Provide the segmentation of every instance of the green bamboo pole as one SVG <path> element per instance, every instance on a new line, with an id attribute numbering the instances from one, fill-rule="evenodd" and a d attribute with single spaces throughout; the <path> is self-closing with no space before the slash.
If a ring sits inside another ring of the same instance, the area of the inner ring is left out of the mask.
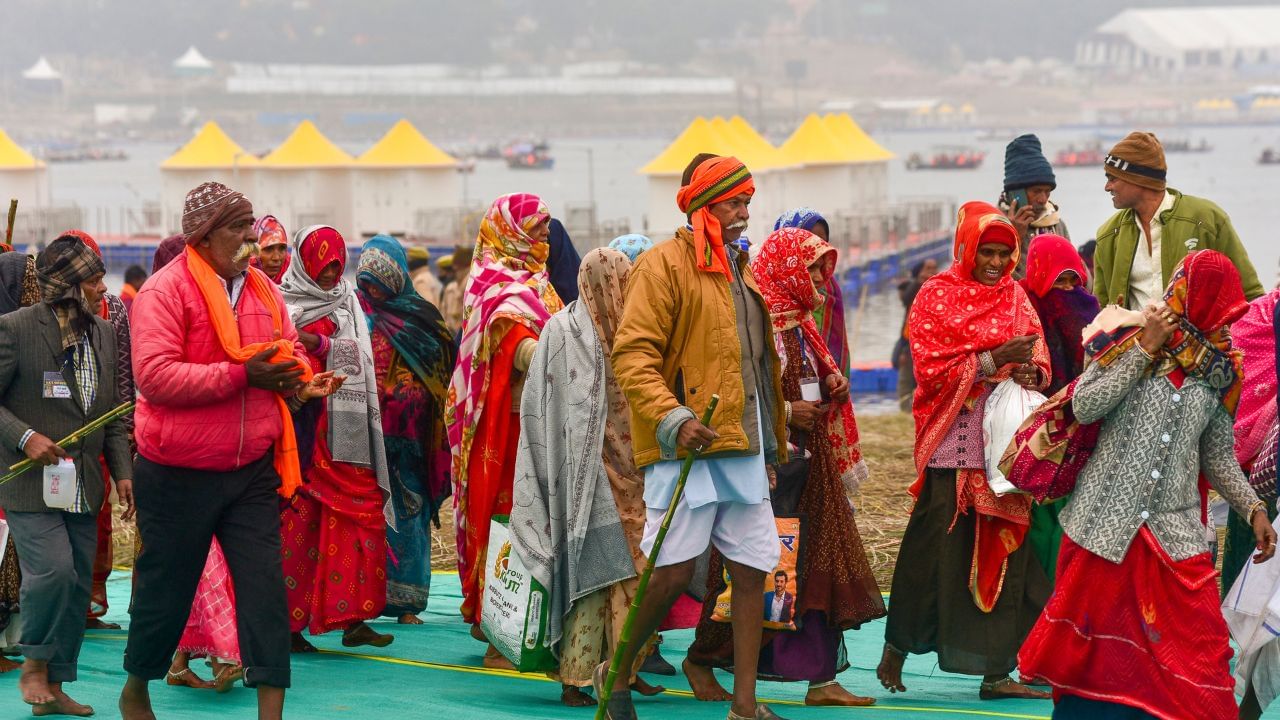
<path id="1" fill-rule="evenodd" d="M 608 703 L 612 694 L 612 689 L 620 670 L 622 657 L 631 643 L 632 626 L 644 597 L 663 543 L 672 521 L 677 506 L 681 498 L 693 462 L 699 455 L 700 451 L 689 451 L 684 460 L 668 507 L 661 523 L 624 623 L 618 643 L 610 663 L 606 679 L 598 698 L 595 720 L 605 720 Z M 710 427 L 713 415 L 719 400 L 719 395 L 713 394 L 701 421 L 704 426 Z"/>
<path id="2" fill-rule="evenodd" d="M 59 447 L 65 448 L 79 442 L 89 435 L 104 427 L 111 422 L 128 414 L 134 410 L 134 402 L 127 402 L 120 405 L 75 431 L 57 443 Z M 0 484 L 4 484 L 24 473 L 35 465 L 34 461 L 28 458 L 21 461 L 9 467 L 7 474 L 0 478 Z"/>

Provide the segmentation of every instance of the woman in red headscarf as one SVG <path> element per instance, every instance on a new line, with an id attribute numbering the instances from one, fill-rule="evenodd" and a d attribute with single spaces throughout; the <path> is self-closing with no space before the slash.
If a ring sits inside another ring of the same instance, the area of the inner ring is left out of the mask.
<path id="1" fill-rule="evenodd" d="M 254 230 L 258 238 L 259 254 L 255 261 L 268 277 L 277 284 L 281 282 L 291 260 L 286 230 L 274 215 L 265 215 L 254 222 Z"/>
<path id="2" fill-rule="evenodd" d="M 1204 506 L 1210 485 L 1252 526 L 1257 549 L 1254 564 L 1274 555 L 1276 536 L 1262 502 L 1250 487 L 1234 456 L 1232 422 L 1244 379 L 1242 359 L 1226 328 L 1248 310 L 1237 270 L 1227 256 L 1212 250 L 1189 253 L 1177 268 L 1161 303 L 1151 305 L 1129 323 L 1110 323 L 1114 308 L 1104 310 L 1096 324 L 1100 329 L 1085 343 L 1093 361 L 1074 387 L 1071 406 L 1079 423 L 1102 422 L 1098 441 L 1061 516 L 1064 532 L 1055 591 L 1018 657 L 1023 676 L 1046 680 L 1055 687 L 1055 718 L 1158 718 L 1170 720 L 1237 717 L 1228 632 L 1219 604 L 1214 563 L 1205 536 Z"/>
<path id="3" fill-rule="evenodd" d="M 1043 234 L 1032 239 L 1028 252 L 1027 275 L 1020 283 L 1041 321 L 1052 368 L 1052 376 L 1045 394 L 1051 397 L 1084 371 L 1083 331 L 1094 320 L 1100 309 L 1098 301 L 1087 288 L 1089 275 L 1078 252 L 1066 237 L 1054 234 Z M 1055 576 L 1062 531 L 1058 516 L 1064 502 L 1034 503 L 1028 541 L 1050 580 Z"/>
<path id="4" fill-rule="evenodd" d="M 893 692 L 904 691 L 902 667 L 906 654 L 936 652 L 941 670 L 984 677 L 979 694 L 984 699 L 1049 697 L 1010 679 L 1018 650 L 1050 592 L 1048 579 L 1024 541 L 1030 521 L 1030 498 L 1019 494 L 997 495 L 988 487 L 984 464 L 983 416 L 987 399 L 996 384 L 1010 378 L 1024 387 L 1039 389 L 1049 383 L 1050 367 L 1039 319 L 1021 287 L 1009 276 L 1017 264 L 1018 235 L 1002 212 L 987 203 L 969 202 L 959 209 L 952 267 L 928 280 L 920 289 L 907 320 L 916 382 L 913 409 L 916 425 L 915 459 L 918 475 L 910 490 L 916 501 L 900 549 L 893 580 L 883 657 L 877 672 L 882 684 Z"/>
<path id="5" fill-rule="evenodd" d="M 283 567 L 287 589 L 294 652 L 315 652 L 315 648 L 300 634 L 305 627 L 313 636 L 342 628 L 344 646 L 387 646 L 395 638 L 375 631 L 364 621 L 380 616 L 387 600 L 386 527 L 394 522 L 389 506 L 390 487 L 379 411 L 378 391 L 369 326 L 351 283 L 343 277 L 348 254 L 341 234 L 332 227 L 320 225 L 301 229 L 295 239 L 297 259 L 285 269 L 280 288 L 314 371 L 334 371 L 347 377 L 343 392 L 311 406 L 313 422 L 299 421 L 299 457 L 310 458 L 310 468 L 304 464 L 305 481 L 282 514 Z"/>

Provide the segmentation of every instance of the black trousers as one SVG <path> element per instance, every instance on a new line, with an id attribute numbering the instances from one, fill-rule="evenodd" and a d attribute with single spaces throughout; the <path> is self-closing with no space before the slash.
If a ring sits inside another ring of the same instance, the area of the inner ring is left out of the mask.
<path id="1" fill-rule="evenodd" d="M 1018 652 L 1051 595 L 1052 585 L 1027 542 L 1009 555 L 1000 597 L 992 611 L 984 614 L 974 602 L 969 586 L 977 519 L 975 511 L 956 516 L 956 470 L 928 468 L 924 487 L 913 509 L 902 540 L 893 578 L 884 640 L 899 651 L 912 654 L 937 653 L 939 667 L 946 672 L 980 676 L 1009 674 L 1016 668 Z"/>
<path id="2" fill-rule="evenodd" d="M 164 466 L 139 457 L 134 474 L 137 521 L 143 547 L 135 568 L 135 590 L 124 667 L 129 673 L 150 681 L 164 677 L 182 635 L 213 537 L 219 538 L 235 588 L 237 623 L 246 686 L 290 687 L 289 622 L 282 569 L 278 494 L 279 478 L 272 465 L 271 451 L 266 456 L 235 472 L 211 472 Z"/>

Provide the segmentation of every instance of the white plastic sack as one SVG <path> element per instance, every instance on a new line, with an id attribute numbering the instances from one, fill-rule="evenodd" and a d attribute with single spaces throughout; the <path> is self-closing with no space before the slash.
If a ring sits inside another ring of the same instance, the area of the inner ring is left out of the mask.
<path id="1" fill-rule="evenodd" d="M 1255 551 L 1243 566 L 1232 587 L 1223 600 L 1222 611 L 1233 640 L 1240 648 L 1236 658 L 1234 671 L 1236 697 L 1242 699 L 1246 689 L 1251 687 L 1264 708 L 1280 695 L 1280 639 L 1273 628 L 1280 626 L 1280 561 L 1274 559 L 1256 565 L 1251 558 Z M 1280 519 L 1276 519 L 1272 526 L 1280 529 Z"/>
<path id="2" fill-rule="evenodd" d="M 999 496 L 1012 492 L 1021 492 L 1009 482 L 999 468 L 1000 461 L 1019 427 L 1047 399 L 1040 392 L 1023 388 L 1010 378 L 998 384 L 986 401 L 983 425 L 984 457 L 989 487 Z"/>

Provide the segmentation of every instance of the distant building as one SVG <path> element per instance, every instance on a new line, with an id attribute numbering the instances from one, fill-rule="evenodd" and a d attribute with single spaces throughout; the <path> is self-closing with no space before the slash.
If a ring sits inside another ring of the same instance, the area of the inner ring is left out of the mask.
<path id="1" fill-rule="evenodd" d="M 1103 24 L 1076 45 L 1076 64 L 1081 67 L 1113 71 L 1142 70 L 1173 72 L 1208 70 L 1247 70 L 1251 68 L 1280 66 L 1280 6 L 1250 6 L 1216 7 L 1198 7 L 1125 10 Z"/>

